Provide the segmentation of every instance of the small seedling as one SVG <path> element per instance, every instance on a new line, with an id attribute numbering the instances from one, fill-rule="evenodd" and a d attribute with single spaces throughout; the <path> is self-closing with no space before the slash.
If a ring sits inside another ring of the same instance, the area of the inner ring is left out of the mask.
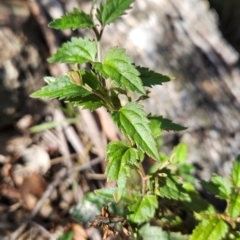
<path id="1" fill-rule="evenodd" d="M 131 238 L 136 239 L 180 239 L 202 240 L 240 239 L 240 227 L 239 223 L 240 207 L 240 159 L 238 158 L 232 169 L 231 181 L 219 176 L 213 177 L 210 182 L 203 183 L 205 188 L 216 196 L 226 201 L 227 207 L 224 213 L 218 213 L 211 204 L 202 199 L 192 182 L 192 175 L 191 171 L 192 167 L 185 163 L 186 153 L 186 145 L 175 148 L 171 157 L 164 156 L 160 151 L 161 146 L 157 140 L 163 131 L 180 131 L 186 128 L 160 115 L 147 114 L 143 109 L 142 101 L 150 97 L 149 94 L 152 87 L 171 81 L 172 78 L 153 71 L 145 67 L 135 65 L 131 57 L 126 54 L 125 50 L 118 47 L 110 48 L 103 57 L 101 51 L 101 40 L 105 28 L 121 17 L 134 1 L 130 0 L 107 0 L 106 2 L 102 1 L 98 7 L 93 0 L 92 9 L 96 9 L 96 14 L 92 12 L 86 13 L 77 9 L 51 22 L 49 26 L 56 29 L 70 29 L 87 28 L 95 34 L 95 39 L 73 37 L 59 48 L 56 53 L 47 59 L 51 63 L 64 63 L 69 64 L 73 67 L 64 76 L 54 77 L 44 77 L 47 85 L 30 96 L 37 98 L 58 98 L 90 110 L 94 110 L 101 107 L 105 107 L 109 113 L 113 121 L 124 136 L 125 140 L 110 142 L 107 147 L 107 158 L 108 164 L 106 169 L 107 181 L 117 181 L 117 187 L 100 189 L 95 192 L 100 196 L 126 205 L 127 212 L 125 217 L 114 216 L 108 211 L 108 207 L 103 206 L 101 214 L 89 226 L 99 226 L 103 228 L 105 238 L 118 232 L 114 229 L 115 224 L 121 223 L 125 232 L 129 235 L 129 231 L 125 220 L 131 225 Z M 134 168 L 142 178 L 141 190 L 130 189 L 128 185 L 130 174 Z M 142 165 L 147 156 L 153 159 L 155 163 L 150 172 L 146 173 Z M 119 95 L 125 95 L 128 102 L 123 104 Z M 89 67 L 85 70 L 86 63 Z M 155 224 L 150 226 L 150 222 Z"/>

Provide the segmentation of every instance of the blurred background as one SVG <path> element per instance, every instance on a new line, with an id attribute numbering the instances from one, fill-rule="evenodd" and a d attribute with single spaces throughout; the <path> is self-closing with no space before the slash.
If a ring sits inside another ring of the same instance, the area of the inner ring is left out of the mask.
<path id="1" fill-rule="evenodd" d="M 69 209 L 83 198 L 86 193 L 106 185 L 104 171 L 106 165 L 103 161 L 105 156 L 105 147 L 108 141 L 119 139 L 119 134 L 105 110 L 99 109 L 92 113 L 86 110 L 76 109 L 66 103 L 57 101 L 42 101 L 30 98 L 29 95 L 44 85 L 43 77 L 64 75 L 69 67 L 63 64 L 59 65 L 49 64 L 46 60 L 61 44 L 72 36 L 93 36 L 87 31 L 56 31 L 47 27 L 48 22 L 76 8 L 89 12 L 92 1 L 72 0 L 0 0 L 0 175 L 0 240 L 9 234 L 10 239 L 57 239 L 69 223 Z M 173 81 L 153 88 L 150 99 L 144 104 L 146 111 L 162 115 L 188 128 L 183 133 L 163 133 L 161 151 L 168 155 L 180 141 L 188 145 L 188 161 L 196 166 L 196 177 L 209 181 L 212 172 L 228 176 L 233 161 L 240 152 L 240 69 L 239 61 L 240 41 L 240 2 L 236 0 L 136 0 L 131 10 L 114 24 L 110 24 L 104 33 L 102 42 L 103 54 L 109 47 L 118 46 L 125 49 L 138 65 L 145 66 L 160 73 L 175 77 Z M 75 239 L 98 239 L 99 235 L 93 230 L 86 231 L 71 223 L 68 228 L 77 228 L 81 237 Z M 37 202 L 50 187 L 49 194 L 45 199 L 45 207 L 36 208 Z M 31 222 L 32 235 L 37 233 L 36 237 L 29 237 L 29 217 L 36 220 Z M 79 173 L 72 177 L 72 171 Z"/>

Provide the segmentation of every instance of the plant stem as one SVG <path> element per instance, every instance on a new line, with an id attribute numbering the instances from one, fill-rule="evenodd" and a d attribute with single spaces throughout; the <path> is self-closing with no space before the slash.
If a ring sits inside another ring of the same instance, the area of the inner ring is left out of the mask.
<path id="1" fill-rule="evenodd" d="M 97 56 L 98 62 L 101 62 L 101 40 L 104 29 L 104 26 L 102 26 L 100 32 L 99 31 L 96 26 L 93 29 L 94 32 L 96 37 L 97 51 Z M 99 79 L 102 87 L 106 87 L 106 84 L 105 79 L 104 79 L 100 76 L 99 75 Z"/>
<path id="2" fill-rule="evenodd" d="M 101 44 L 100 40 L 97 40 L 97 54 L 98 52 L 97 56 L 98 58 L 98 62 L 101 62 Z"/>
<path id="3" fill-rule="evenodd" d="M 108 99 L 104 96 L 98 92 L 94 90 L 92 92 L 103 100 L 104 100 L 104 101 L 109 108 L 108 110 L 112 111 L 111 112 L 115 110 L 115 108 L 113 104 L 112 105 L 111 101 L 108 100 L 110 99 Z"/>
<path id="4" fill-rule="evenodd" d="M 92 3 L 90 11 L 90 14 L 93 18 L 93 12 L 96 1 L 97 0 L 93 0 Z"/>
<path id="5" fill-rule="evenodd" d="M 140 161 L 139 166 L 139 167 L 138 171 L 142 179 L 142 194 L 145 195 L 146 189 L 145 180 L 146 182 L 146 175 L 142 164 Z"/>

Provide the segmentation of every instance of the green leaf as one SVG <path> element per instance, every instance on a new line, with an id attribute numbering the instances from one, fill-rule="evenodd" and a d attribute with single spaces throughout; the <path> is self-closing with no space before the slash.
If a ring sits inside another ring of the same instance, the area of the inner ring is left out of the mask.
<path id="1" fill-rule="evenodd" d="M 231 176 L 232 184 L 235 187 L 240 188 L 240 155 L 239 155 L 236 160 L 235 160 L 233 164 Z"/>
<path id="2" fill-rule="evenodd" d="M 48 84 L 54 83 L 56 80 L 56 78 L 51 76 L 45 76 L 44 79 L 44 81 Z"/>
<path id="3" fill-rule="evenodd" d="M 181 234 L 182 233 L 172 232 L 167 232 L 163 231 L 160 227 L 156 226 L 152 226 L 148 223 L 147 223 L 139 229 L 139 234 L 142 236 L 143 240 L 150 240 L 148 239 L 155 240 L 187 240 L 188 238 L 188 237 Z"/>
<path id="4" fill-rule="evenodd" d="M 111 204 L 109 204 L 109 201 L 105 198 L 103 198 L 93 192 L 88 192 L 90 193 L 85 194 L 81 202 L 82 203 L 88 202 L 89 203 L 92 205 L 93 203 L 98 209 L 100 214 L 102 206 L 104 205 L 108 205 L 108 210 L 113 213 L 122 216 L 120 215 L 126 214 L 126 208 L 124 203 L 123 202 L 119 203 L 115 202 L 111 202 Z M 96 214 L 98 214 L 98 212 L 95 212 L 94 217 L 95 220 L 96 218 Z"/>
<path id="5" fill-rule="evenodd" d="M 152 240 L 160 240 L 158 239 L 164 240 L 168 240 L 168 234 L 161 229 L 160 227 L 154 226 L 150 226 L 149 222 L 139 229 L 139 234 L 142 236 L 143 240 L 151 239 Z"/>
<path id="6" fill-rule="evenodd" d="M 82 39 L 82 38 L 71 37 L 71 41 L 65 43 L 58 49 L 56 53 L 49 58 L 48 57 L 48 62 L 53 63 L 61 63 L 80 64 L 85 63 L 92 62 L 96 59 L 95 58 L 97 51 L 95 42 L 91 41 L 87 38 Z"/>
<path id="7" fill-rule="evenodd" d="M 95 220 L 97 215 L 101 214 L 101 209 L 103 205 L 108 205 L 108 209 L 111 212 L 120 216 L 124 214 L 124 210 L 127 208 L 121 204 L 113 202 L 109 205 L 109 201 L 106 199 L 101 197 L 93 192 L 89 193 L 85 194 L 82 200 L 70 209 L 69 213 L 70 213 L 72 218 L 82 224 L 84 228 L 88 228 L 88 223 Z"/>
<path id="8" fill-rule="evenodd" d="M 202 181 L 202 186 L 208 191 L 218 196 L 223 199 L 228 199 L 231 193 L 231 188 L 230 184 L 226 178 L 216 175 L 214 175 L 211 179 L 211 181 L 210 182 Z"/>
<path id="9" fill-rule="evenodd" d="M 187 145 L 184 143 L 180 143 L 179 145 L 174 148 L 173 155 L 174 153 L 173 157 L 173 161 L 174 163 L 178 163 L 182 164 L 186 161 L 187 157 L 187 151 L 188 153 Z"/>
<path id="10" fill-rule="evenodd" d="M 117 201 L 120 199 L 126 186 L 126 181 L 129 174 L 134 165 L 137 165 L 138 154 L 138 150 L 130 147 L 126 142 L 118 141 L 120 142 L 112 142 L 108 145 L 107 150 L 107 155 L 106 159 L 109 161 L 106 169 L 106 173 L 108 177 L 108 181 L 110 181 L 117 180 L 118 186 Z"/>
<path id="11" fill-rule="evenodd" d="M 97 63 L 93 63 L 93 66 L 96 71 L 101 74 L 106 78 L 110 78 L 118 84 L 125 89 L 129 89 L 137 92 L 142 94 L 146 93 L 142 85 L 141 79 L 139 77 L 139 73 L 136 68 L 132 65 L 133 61 L 130 57 L 126 55 L 123 49 L 115 48 L 111 48 L 113 49 L 109 49 L 105 57 L 103 64 L 98 62 Z"/>
<path id="12" fill-rule="evenodd" d="M 73 13 L 68 13 L 60 18 L 56 19 L 49 24 L 49 27 L 57 29 L 62 29 L 62 30 L 66 29 L 70 29 L 75 30 L 78 28 L 90 28 L 90 29 L 94 27 L 94 24 L 91 16 L 90 15 L 85 13 L 86 12 L 79 11 L 79 10 L 75 8 Z"/>
<path id="13" fill-rule="evenodd" d="M 127 9 L 131 9 L 130 8 L 131 3 L 135 0 L 108 0 L 106 3 L 102 2 L 101 1 L 100 7 L 101 8 L 97 9 L 97 18 L 102 25 L 105 25 L 113 22 L 119 18 L 120 16 L 124 14 Z"/>
<path id="14" fill-rule="evenodd" d="M 114 201 L 114 197 L 113 196 L 117 191 L 118 190 L 117 187 L 107 187 L 109 188 L 104 188 L 96 190 L 94 192 L 101 197 L 106 199 L 110 201 Z"/>
<path id="15" fill-rule="evenodd" d="M 201 197 L 198 193 L 193 191 L 189 191 L 188 194 L 191 200 L 185 201 L 184 202 L 184 206 L 185 204 L 186 208 L 190 210 L 198 213 L 207 210 L 209 206 L 209 203 Z"/>
<path id="16" fill-rule="evenodd" d="M 118 188 L 116 187 L 111 187 L 107 188 L 104 188 L 96 190 L 94 192 L 101 197 L 107 199 L 109 201 L 113 202 L 117 199 L 115 199 L 115 195 L 117 194 Z M 132 204 L 135 203 L 140 196 L 140 193 L 133 191 L 128 191 L 126 188 L 122 195 L 121 200 L 121 202 L 128 204 Z"/>
<path id="17" fill-rule="evenodd" d="M 84 69 L 81 69 L 80 72 L 83 79 L 83 83 L 86 84 L 93 89 L 96 90 L 99 88 L 99 81 L 97 75 L 92 71 L 88 71 Z"/>
<path id="18" fill-rule="evenodd" d="M 152 135 L 151 129 L 150 128 L 148 124 L 149 124 L 149 120 L 147 119 L 146 114 L 143 110 L 141 105 L 137 104 L 139 103 L 131 102 L 133 103 L 128 103 L 123 107 L 117 111 L 116 111 L 112 113 L 112 117 L 114 121 L 122 132 L 123 132 L 125 136 L 129 137 L 131 139 L 132 143 L 136 143 L 136 144 L 141 150 L 146 152 L 147 154 L 155 159 L 159 159 L 159 156 L 155 141 Z"/>
<path id="19" fill-rule="evenodd" d="M 240 214 L 240 190 L 238 189 L 236 189 L 235 192 L 232 193 L 229 200 L 228 201 L 227 213 L 233 218 L 237 218 Z"/>
<path id="20" fill-rule="evenodd" d="M 139 223 L 139 224 L 149 220 L 154 217 L 155 211 L 158 206 L 158 202 L 156 196 L 154 195 L 146 195 L 141 198 L 134 204 L 129 206 L 128 208 L 131 213 L 132 211 L 132 214 L 129 214 L 128 217 L 129 220 L 135 223 Z"/>
<path id="21" fill-rule="evenodd" d="M 97 198 L 93 200 L 95 201 L 90 201 L 85 199 L 74 206 L 70 209 L 69 213 L 70 213 L 72 218 L 77 221 L 83 223 L 81 224 L 87 225 L 88 222 L 93 221 L 96 217 L 96 215 L 100 214 L 99 208 L 100 209 L 102 205 L 107 204 L 107 201 L 104 202 L 103 199 L 98 196 L 95 197 Z M 97 195 L 93 193 L 92 193 L 90 194 Z M 99 206 L 100 204 L 100 208 Z"/>
<path id="22" fill-rule="evenodd" d="M 106 105 L 104 101 L 101 98 L 94 94 L 89 94 L 89 95 L 81 97 L 81 96 L 73 98 L 71 98 L 68 100 L 74 104 L 74 106 L 80 106 L 84 109 L 90 109 L 92 111 L 103 106 L 106 107 Z"/>
<path id="23" fill-rule="evenodd" d="M 157 192 L 157 193 L 159 196 L 171 199 L 186 201 L 190 201 L 191 200 L 189 196 L 186 192 L 184 188 L 178 182 L 174 177 L 172 174 L 167 174 L 167 176 L 159 176 L 158 180 L 159 188 Z"/>
<path id="24" fill-rule="evenodd" d="M 148 69 L 148 68 L 137 66 L 136 68 L 140 73 L 140 77 L 142 81 L 143 85 L 144 86 L 148 87 L 152 87 L 154 85 L 162 85 L 163 82 L 168 82 L 174 79 L 167 76 L 160 74 Z"/>
<path id="25" fill-rule="evenodd" d="M 154 125 L 156 129 L 157 124 L 158 121 L 159 123 L 159 128 L 164 130 L 171 131 L 179 131 L 187 129 L 187 128 L 180 125 L 172 122 L 171 120 L 164 118 L 161 116 L 148 116 L 148 117 L 150 121 L 154 121 Z M 154 130 L 156 131 L 158 130 Z"/>
<path id="26" fill-rule="evenodd" d="M 74 235 L 73 231 L 69 231 L 71 232 L 67 232 L 65 233 L 56 240 L 72 240 L 73 239 L 73 235 Z"/>
<path id="27" fill-rule="evenodd" d="M 222 220 L 217 217 L 214 217 L 214 218 L 201 221 L 201 222 L 194 230 L 189 240 L 220 240 L 224 238 L 228 231 L 228 225 Z"/>
<path id="28" fill-rule="evenodd" d="M 90 92 L 83 88 L 77 85 L 72 83 L 70 78 L 67 76 L 60 76 L 62 77 L 52 78 L 47 78 L 46 80 L 49 84 L 38 91 L 32 94 L 31 93 L 31 97 L 36 98 L 51 98 L 49 99 L 57 98 L 64 99 L 64 98 L 68 99 L 72 97 L 80 96 L 84 97 L 90 94 Z"/>
<path id="29" fill-rule="evenodd" d="M 158 122 L 160 121 L 154 119 L 150 119 L 149 126 L 151 130 L 153 137 L 156 138 L 162 134 L 162 131 L 160 127 L 161 126 L 161 122 Z"/>
<path id="30" fill-rule="evenodd" d="M 232 189 L 232 193 L 228 202 L 228 206 L 227 211 L 232 218 L 237 218 L 240 214 L 240 154 L 236 159 L 233 164 L 231 176 Z"/>

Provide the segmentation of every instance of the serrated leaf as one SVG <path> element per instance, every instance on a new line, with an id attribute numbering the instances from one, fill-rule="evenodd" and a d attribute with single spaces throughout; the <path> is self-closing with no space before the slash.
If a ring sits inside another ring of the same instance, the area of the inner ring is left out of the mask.
<path id="1" fill-rule="evenodd" d="M 108 177 L 108 181 L 118 180 L 117 181 L 118 184 L 117 201 L 121 198 L 126 185 L 126 181 L 133 166 L 137 164 L 138 154 L 138 150 L 133 148 L 131 148 L 131 146 L 125 142 L 120 141 L 118 142 L 112 142 L 108 145 L 107 150 L 107 155 L 106 159 L 109 161 L 106 169 L 106 173 Z"/>
<path id="2" fill-rule="evenodd" d="M 145 94 L 145 91 L 142 85 L 141 79 L 139 77 L 139 73 L 136 68 L 132 65 L 133 61 L 130 57 L 126 55 L 124 50 L 123 49 L 115 48 L 111 48 L 113 49 L 109 49 L 105 57 L 103 64 L 101 63 L 93 63 L 93 66 L 96 71 L 101 74 L 106 78 L 108 77 L 110 78 L 118 84 L 125 89 L 129 89 L 133 91 L 135 91 L 142 94 Z"/>
<path id="3" fill-rule="evenodd" d="M 83 79 L 83 83 L 88 85 L 90 87 L 95 90 L 97 90 L 99 86 L 99 81 L 97 75 L 92 71 L 88 71 L 84 69 L 81 69 L 80 72 Z"/>
<path id="4" fill-rule="evenodd" d="M 159 176 L 158 180 L 159 188 L 158 194 L 159 196 L 171 199 L 186 201 L 190 201 L 191 200 L 189 196 L 186 192 L 185 190 L 172 175 L 168 174 L 167 175 L 166 177 L 162 176 Z"/>
<path id="5" fill-rule="evenodd" d="M 156 208 L 158 207 L 158 203 L 157 199 L 155 195 L 146 195 L 141 198 L 134 204 L 129 206 L 128 208 L 131 213 L 132 211 L 132 214 L 129 214 L 128 217 L 129 220 L 135 223 L 139 223 L 139 224 L 150 220 L 154 216 Z"/>
<path id="6" fill-rule="evenodd" d="M 52 77 L 50 82 L 49 80 L 49 85 L 48 85 L 44 87 L 40 90 L 32 94 L 31 93 L 31 97 L 36 98 L 49 98 L 51 99 L 56 98 L 63 99 L 67 99 L 78 96 L 82 96 L 82 97 L 86 96 L 90 94 L 90 92 L 83 88 L 77 85 L 72 83 L 70 78 L 67 76 L 62 76 L 54 79 L 54 82 Z"/>
<path id="7" fill-rule="evenodd" d="M 48 84 L 54 83 L 56 80 L 56 78 L 51 76 L 45 76 L 44 79 L 44 81 Z"/>
<path id="8" fill-rule="evenodd" d="M 117 192 L 117 187 L 107 187 L 109 188 L 104 188 L 93 191 L 98 195 L 110 201 L 114 201 L 113 195 Z"/>
<path id="9" fill-rule="evenodd" d="M 88 109 L 92 111 L 103 106 L 106 107 L 106 105 L 104 101 L 101 98 L 94 94 L 89 94 L 89 95 L 82 97 L 81 96 L 73 98 L 71 98 L 68 100 L 74 104 L 74 106 L 80 106 L 84 109 Z"/>
<path id="10" fill-rule="evenodd" d="M 240 188 L 240 154 L 236 159 L 233 164 L 231 176 L 232 184 L 235 187 Z"/>
<path id="11" fill-rule="evenodd" d="M 112 117 L 114 121 L 122 132 L 123 132 L 125 136 L 129 137 L 131 139 L 132 143 L 136 143 L 136 144 L 141 150 L 146 152 L 147 154 L 155 159 L 159 159 L 159 156 L 155 141 L 152 135 L 152 133 L 149 127 L 149 122 L 146 116 L 146 113 L 143 111 L 142 106 L 135 102 L 131 102 L 133 103 L 128 103 L 123 107 L 117 111 L 116 111 L 112 113 Z"/>
<path id="12" fill-rule="evenodd" d="M 210 182 L 202 181 L 202 185 L 205 189 L 219 197 L 223 199 L 228 199 L 231 193 L 231 188 L 230 184 L 226 178 L 216 175 L 214 175 L 211 179 L 211 181 Z"/>
<path id="13" fill-rule="evenodd" d="M 73 12 L 69 13 L 68 13 L 60 18 L 56 19 L 49 24 L 49 27 L 57 29 L 62 29 L 62 30 L 66 29 L 70 29 L 75 30 L 78 28 L 90 28 L 90 29 L 94 27 L 94 24 L 91 16 L 90 15 L 85 13 L 86 12 L 79 11 L 79 10 L 75 8 Z"/>
<path id="14" fill-rule="evenodd" d="M 195 189 L 194 183 L 192 184 L 188 182 L 185 182 L 182 186 L 185 190 L 189 196 L 191 200 L 189 201 L 185 201 L 183 202 L 186 208 L 196 213 L 205 212 L 209 211 L 210 205 L 210 203 L 200 196 L 199 192 Z M 216 210 L 214 208 L 213 206 L 213 210 Z M 214 211 L 212 212 L 215 213 Z"/>
<path id="15" fill-rule="evenodd" d="M 127 9 L 131 9 L 130 8 L 131 3 L 135 0 L 108 0 L 106 3 L 102 2 L 101 1 L 100 7 L 101 8 L 97 9 L 97 18 L 102 25 L 105 25 L 113 22 L 119 18 L 120 16 L 124 14 Z"/>
<path id="16" fill-rule="evenodd" d="M 185 143 L 181 143 L 175 147 L 173 153 L 173 161 L 174 163 L 178 163 L 182 164 L 186 161 L 187 157 L 187 151 L 188 153 L 187 145 Z"/>
<path id="17" fill-rule="evenodd" d="M 204 220 L 195 228 L 189 240 L 220 240 L 224 238 L 228 231 L 228 225 L 222 220 L 215 217 L 215 218 Z"/>
<path id="18" fill-rule="evenodd" d="M 115 194 L 117 193 L 118 189 L 117 187 L 108 187 L 110 188 L 105 188 L 99 189 L 94 191 L 96 194 L 110 201 L 114 202 L 115 200 Z M 121 200 L 121 202 L 128 204 L 132 204 L 135 203 L 140 196 L 140 193 L 134 191 L 130 191 L 130 193 L 126 188 L 122 195 Z"/>
<path id="19" fill-rule="evenodd" d="M 148 117 L 150 121 L 154 121 L 155 122 L 154 124 L 155 128 L 157 126 L 157 122 L 159 122 L 159 128 L 164 130 L 171 131 L 181 131 L 187 129 L 187 128 L 180 125 L 172 122 L 171 120 L 164 118 L 161 116 L 148 116 Z M 157 131 L 156 129 L 155 131 Z"/>
<path id="20" fill-rule="evenodd" d="M 71 41 L 65 43 L 58 49 L 56 53 L 49 58 L 48 57 L 48 62 L 53 63 L 61 63 L 80 64 L 85 63 L 92 62 L 96 59 L 95 58 L 97 51 L 95 42 L 91 41 L 87 38 L 82 39 L 82 38 L 71 37 Z"/>
<path id="21" fill-rule="evenodd" d="M 231 194 L 229 201 L 228 199 L 228 204 L 227 211 L 230 217 L 235 218 L 237 218 L 240 214 L 240 191 L 239 189 L 237 190 Z"/>
<path id="22" fill-rule="evenodd" d="M 188 210 L 189 208 L 190 210 L 198 213 L 204 211 L 206 211 L 209 207 L 209 203 L 205 200 L 196 192 L 190 191 L 192 192 L 188 192 L 188 194 L 191 200 L 189 201 L 184 201 L 184 204 Z"/>
<path id="23" fill-rule="evenodd" d="M 173 78 L 160 74 L 148 69 L 148 68 L 137 66 L 136 68 L 140 73 L 140 77 L 142 81 L 143 85 L 144 86 L 148 87 L 152 87 L 154 85 L 162 85 L 163 82 L 168 82 L 172 80 L 173 80 Z"/>

